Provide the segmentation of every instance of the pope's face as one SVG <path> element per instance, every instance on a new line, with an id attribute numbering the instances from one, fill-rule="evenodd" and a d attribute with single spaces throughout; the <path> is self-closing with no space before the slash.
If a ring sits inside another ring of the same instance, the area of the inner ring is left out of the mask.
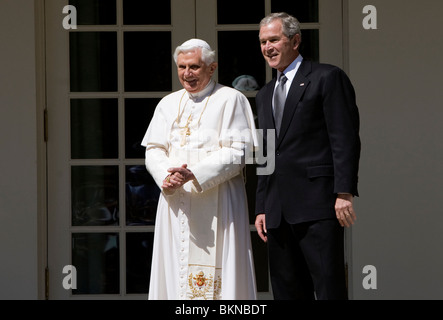
<path id="1" fill-rule="evenodd" d="M 201 59 L 201 49 L 197 49 L 193 51 L 179 53 L 177 57 L 177 62 L 178 74 L 179 80 L 184 88 L 191 93 L 196 93 L 204 89 L 209 82 L 216 68 L 217 64 L 213 63 L 208 66 Z"/>
<path id="2" fill-rule="evenodd" d="M 298 55 L 298 49 L 300 41 L 300 35 L 296 34 L 291 40 L 282 33 L 282 22 L 278 19 L 271 22 L 271 23 L 260 28 L 259 36 L 262 53 L 269 66 L 282 72 L 291 64 Z"/>

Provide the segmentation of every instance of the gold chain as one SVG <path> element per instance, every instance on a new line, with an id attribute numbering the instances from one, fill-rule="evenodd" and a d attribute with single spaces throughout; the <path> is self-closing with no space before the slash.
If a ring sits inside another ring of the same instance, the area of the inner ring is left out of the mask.
<path id="1" fill-rule="evenodd" d="M 181 105 L 182 101 L 183 98 L 186 93 L 186 90 L 185 90 L 180 100 L 179 104 L 178 113 L 176 121 L 179 128 L 184 130 L 182 134 L 183 134 L 183 137 L 181 145 L 183 146 L 185 143 L 185 137 L 190 135 L 191 134 L 189 125 L 192 121 L 192 111 L 190 114 L 186 122 L 186 125 L 182 127 L 179 126 L 179 120 L 183 114 L 185 110 L 186 105 L 189 100 L 189 98 L 186 102 L 183 108 L 182 112 L 180 112 Z M 216 83 L 214 83 L 213 89 L 208 97 L 197 123 L 197 127 L 198 127 L 203 114 L 208 104 L 209 100 L 213 93 L 215 89 L 216 85 Z"/>

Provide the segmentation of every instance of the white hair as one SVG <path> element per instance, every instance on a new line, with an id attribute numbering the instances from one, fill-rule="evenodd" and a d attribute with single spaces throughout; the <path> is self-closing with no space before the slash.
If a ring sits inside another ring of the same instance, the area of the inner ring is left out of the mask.
<path id="1" fill-rule="evenodd" d="M 185 42 L 179 46 L 177 46 L 173 55 L 174 60 L 177 65 L 177 58 L 180 53 L 184 53 L 192 51 L 199 49 L 201 50 L 201 58 L 204 63 L 209 66 L 211 63 L 215 62 L 215 51 L 211 49 L 210 45 L 206 41 L 199 39 L 190 39 Z"/>

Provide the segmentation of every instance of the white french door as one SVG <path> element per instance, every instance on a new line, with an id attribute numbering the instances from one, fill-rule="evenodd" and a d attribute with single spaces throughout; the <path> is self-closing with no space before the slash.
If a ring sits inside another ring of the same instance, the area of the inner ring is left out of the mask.
<path id="1" fill-rule="evenodd" d="M 285 11 L 298 17 L 302 24 L 303 43 L 302 54 L 308 58 L 342 66 L 342 0 L 312 0 L 298 1 L 276 0 L 168 0 L 157 1 L 124 0 L 45 0 L 46 58 L 46 88 L 48 124 L 47 157 L 47 249 L 49 277 L 49 299 L 147 299 L 156 207 L 159 191 L 144 167 L 144 151 L 140 143 L 158 101 L 167 94 L 180 88 L 172 55 L 174 48 L 189 38 L 198 37 L 206 40 L 217 50 L 219 67 L 215 76 L 220 83 L 236 87 L 236 80 L 246 76 L 255 80 L 258 87 L 244 91 L 254 109 L 254 98 L 259 88 L 272 78 L 272 70 L 267 67 L 261 55 L 258 40 L 258 24 L 261 18 L 272 11 Z M 260 299 L 272 298 L 268 275 L 266 246 L 258 239 L 253 226 L 254 218 L 255 171 L 252 165 L 247 169 L 247 186 L 250 210 L 251 231 L 259 294 Z M 65 29 L 63 7 L 72 5 L 76 10 L 77 29 Z"/>

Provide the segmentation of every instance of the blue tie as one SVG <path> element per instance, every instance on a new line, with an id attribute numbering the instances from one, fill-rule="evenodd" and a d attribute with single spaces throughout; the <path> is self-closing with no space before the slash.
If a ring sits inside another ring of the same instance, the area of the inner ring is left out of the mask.
<path id="1" fill-rule="evenodd" d="M 280 130 L 282 119 L 284 108 L 286 97 L 286 93 L 285 84 L 287 80 L 286 76 L 282 73 L 280 76 L 279 83 L 274 92 L 274 117 L 276 132 L 277 137 L 280 131 Z"/>

